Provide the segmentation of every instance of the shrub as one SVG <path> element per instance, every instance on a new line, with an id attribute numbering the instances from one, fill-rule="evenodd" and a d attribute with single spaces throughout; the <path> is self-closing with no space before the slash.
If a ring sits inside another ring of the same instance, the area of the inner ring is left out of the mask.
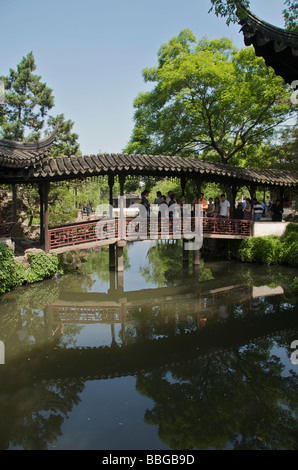
<path id="1" fill-rule="evenodd" d="M 16 286 L 22 285 L 25 279 L 25 268 L 23 265 L 16 262 L 13 251 L 6 243 L 2 242 L 0 244 L 0 294 L 10 290 Z"/>
<path id="2" fill-rule="evenodd" d="M 285 232 L 281 237 L 275 236 L 254 237 L 245 239 L 241 242 L 238 254 L 239 259 L 244 262 L 256 262 L 264 264 L 279 264 L 283 263 L 292 266 L 298 266 L 298 224 L 289 224 Z"/>
<path id="3" fill-rule="evenodd" d="M 285 233 L 281 236 L 281 240 L 284 242 L 290 244 L 288 243 L 298 242 L 298 226 L 297 224 L 290 223 L 287 227 Z"/>
<path id="4" fill-rule="evenodd" d="M 270 236 L 266 237 L 255 237 L 252 251 L 253 259 L 256 262 L 266 264 L 279 264 L 283 262 L 284 254 L 284 246 L 279 237 Z"/>
<path id="5" fill-rule="evenodd" d="M 49 255 L 44 252 L 38 253 L 29 253 L 27 256 L 29 264 L 30 265 L 27 271 L 26 276 L 26 281 L 29 283 L 40 281 L 51 277 L 58 273 L 62 273 L 60 265 L 58 256 L 55 254 Z"/>
<path id="6" fill-rule="evenodd" d="M 253 260 L 253 244 L 254 246 L 253 238 L 245 238 L 241 243 L 238 251 L 238 255 L 241 261 L 244 262 L 252 262 Z"/>
<path id="7" fill-rule="evenodd" d="M 242 241 L 238 253 L 238 255 L 241 261 L 246 262 L 256 262 L 266 264 L 278 264 L 283 262 L 284 258 L 284 245 L 281 241 L 279 237 L 275 236 L 268 236 L 266 237 L 258 237 L 248 238 Z"/>
<path id="8" fill-rule="evenodd" d="M 285 249 L 285 255 L 284 260 L 288 265 L 296 267 L 298 266 L 298 241 L 295 241 L 288 245 L 285 244 L 286 248 Z"/>
<path id="9" fill-rule="evenodd" d="M 0 245 L 0 294 L 8 291 L 17 286 L 19 286 L 25 283 L 31 283 L 44 280 L 53 276 L 57 273 L 63 274 L 63 270 L 60 264 L 59 258 L 56 254 L 48 255 L 44 252 L 36 253 L 31 253 L 27 255 L 29 266 L 28 270 L 23 264 L 16 261 L 14 255 L 13 250 L 6 244 L 2 242 Z"/>
<path id="10" fill-rule="evenodd" d="M 298 292 L 298 279 L 296 276 L 293 280 L 293 284 L 292 282 L 291 286 L 293 290 Z"/>

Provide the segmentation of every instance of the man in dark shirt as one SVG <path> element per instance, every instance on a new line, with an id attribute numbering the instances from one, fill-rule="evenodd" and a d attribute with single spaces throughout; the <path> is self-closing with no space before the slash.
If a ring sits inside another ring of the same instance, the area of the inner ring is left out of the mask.
<path id="1" fill-rule="evenodd" d="M 150 205 L 148 200 L 149 192 L 150 191 L 145 190 L 144 192 L 143 190 L 141 204 L 146 208 L 147 214 L 148 216 L 150 212 Z"/>
<path id="2" fill-rule="evenodd" d="M 272 221 L 277 221 L 281 222 L 282 220 L 283 209 L 280 203 L 280 201 L 278 198 L 275 203 L 271 207 L 271 213 Z"/>

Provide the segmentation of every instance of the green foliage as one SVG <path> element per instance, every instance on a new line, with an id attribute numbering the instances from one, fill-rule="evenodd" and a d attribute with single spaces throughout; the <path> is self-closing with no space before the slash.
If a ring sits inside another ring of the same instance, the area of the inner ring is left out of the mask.
<path id="1" fill-rule="evenodd" d="M 22 58 L 21 62 L 17 66 L 17 70 L 10 69 L 9 77 L 4 76 L 0 77 L 3 80 L 5 88 L 5 99 L 4 108 L 5 118 L 2 124 L 2 134 L 4 138 L 19 141 L 25 140 L 25 133 L 29 131 L 30 133 L 26 140 L 38 140 L 40 136 L 40 132 L 44 124 L 44 119 L 47 113 L 54 105 L 54 100 L 51 89 L 46 86 L 46 84 L 41 82 L 41 77 L 33 73 L 36 69 L 34 57 L 31 51 L 27 56 Z"/>
<path id="2" fill-rule="evenodd" d="M 256 56 L 253 48 L 246 48 L 242 50 L 235 48 L 230 39 L 224 38 L 218 40 L 196 39 L 191 31 L 186 29 L 163 45 L 158 52 L 158 66 L 145 69 L 143 75 L 145 81 L 154 83 L 154 89 L 138 95 L 134 102 L 135 112 L 134 116 L 135 124 L 130 140 L 125 150 L 129 153 L 146 153 L 198 157 L 206 160 L 247 166 L 255 160 L 253 156 L 259 147 L 266 144 L 266 139 L 271 140 L 277 126 L 285 120 L 294 108 L 291 104 L 289 90 L 271 68 L 267 67 L 263 59 Z"/>
<path id="3" fill-rule="evenodd" d="M 0 244 L 0 293 L 3 293 L 12 289 L 13 287 L 21 285 L 24 281 L 25 274 L 25 270 L 24 266 L 16 262 L 14 256 L 13 251 L 6 243 L 2 242 Z"/>
<path id="4" fill-rule="evenodd" d="M 278 236 L 269 236 L 265 237 L 255 237 L 246 239 L 241 243 L 238 254 L 242 262 L 254 262 L 266 264 L 279 264 L 283 262 L 284 256 L 284 245 L 281 241 Z"/>
<path id="5" fill-rule="evenodd" d="M 244 11 L 243 13 L 239 7 L 239 2 L 235 0 L 211 0 L 212 5 L 209 11 L 210 12 L 214 10 L 215 14 L 218 16 L 226 17 L 226 22 L 229 26 L 230 23 L 238 23 L 242 16 L 246 16 Z M 291 31 L 298 31 L 298 0 L 285 0 L 284 5 L 285 3 L 286 7 L 282 12 L 284 19 L 285 24 L 285 28 Z M 250 5 L 250 0 L 242 0 L 241 3 L 245 8 L 249 9 Z"/>
<path id="6" fill-rule="evenodd" d="M 255 262 L 265 264 L 286 264 L 292 266 L 298 266 L 298 226 L 294 224 L 289 224 L 285 232 L 281 237 L 275 236 L 254 237 L 245 239 L 241 243 L 238 253 L 239 259 L 244 262 Z"/>
<path id="7" fill-rule="evenodd" d="M 14 255 L 13 250 L 6 244 L 2 242 L 0 245 L 0 293 L 3 293 L 23 284 L 28 283 L 28 284 L 46 279 L 52 277 L 57 273 L 63 274 L 63 269 L 57 255 L 55 254 L 49 255 L 43 252 L 33 253 L 29 253 L 27 256 L 29 267 L 25 267 L 22 263 L 16 261 Z"/>
<path id="8" fill-rule="evenodd" d="M 285 0 L 285 5 L 287 5 L 287 8 L 283 10 L 283 13 L 285 21 L 285 28 L 291 31 L 298 32 L 298 1 L 296 0 Z"/>
<path id="9" fill-rule="evenodd" d="M 214 10 L 216 16 L 227 17 L 226 22 L 228 26 L 231 23 L 238 23 L 241 13 L 237 7 L 235 0 L 211 0 L 212 5 L 209 11 L 209 13 Z M 249 0 L 242 0 L 242 5 L 248 9 L 250 3 Z"/>
<path id="10" fill-rule="evenodd" d="M 298 277 L 295 277 L 291 286 L 293 290 L 298 292 Z"/>
<path id="11" fill-rule="evenodd" d="M 71 131 L 74 125 L 74 122 L 70 120 L 65 121 L 64 114 L 61 114 L 55 117 L 50 116 L 48 120 L 49 128 L 47 134 L 53 131 L 57 123 L 59 123 L 59 126 L 54 143 L 52 147 L 49 155 L 50 157 L 65 156 L 78 155 L 81 153 L 79 149 L 80 147 L 78 141 L 78 134 Z"/>
<path id="12" fill-rule="evenodd" d="M 27 255 L 28 261 L 30 266 L 26 273 L 26 281 L 29 283 L 40 281 L 51 277 L 58 273 L 62 274 L 62 272 L 58 256 L 55 254 L 49 255 L 44 252 L 40 252 L 38 253 L 30 253 Z"/>

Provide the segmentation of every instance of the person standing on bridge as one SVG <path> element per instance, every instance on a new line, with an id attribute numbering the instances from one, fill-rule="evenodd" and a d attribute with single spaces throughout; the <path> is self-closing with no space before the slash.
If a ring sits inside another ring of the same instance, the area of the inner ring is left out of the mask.
<path id="1" fill-rule="evenodd" d="M 274 222 L 281 222 L 282 220 L 283 209 L 281 203 L 281 202 L 278 198 L 275 203 L 271 207 L 271 213 L 272 221 Z"/>
<path id="2" fill-rule="evenodd" d="M 230 214 L 230 202 L 226 199 L 225 194 L 223 194 L 221 195 L 220 208 L 220 217 L 223 218 L 229 218 Z"/>
<path id="3" fill-rule="evenodd" d="M 160 205 L 162 202 L 161 200 L 162 196 L 161 192 L 159 190 L 156 194 L 156 198 L 154 202 L 154 204 Z"/>
<path id="4" fill-rule="evenodd" d="M 255 198 L 254 199 L 254 222 L 259 222 L 261 219 L 263 212 L 263 207 L 261 203 Z"/>
<path id="5" fill-rule="evenodd" d="M 145 190 L 144 192 L 143 190 L 142 196 L 141 203 L 145 208 L 147 212 L 148 217 L 150 213 L 150 205 L 148 200 L 149 192 L 150 191 Z"/>

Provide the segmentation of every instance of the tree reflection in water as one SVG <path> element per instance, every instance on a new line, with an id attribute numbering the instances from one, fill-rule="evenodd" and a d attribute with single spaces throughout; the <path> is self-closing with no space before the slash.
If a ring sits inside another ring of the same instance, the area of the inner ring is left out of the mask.
<path id="1" fill-rule="evenodd" d="M 138 376 L 136 388 L 142 394 L 154 400 L 155 406 L 145 412 L 145 423 L 157 426 L 160 439 L 172 449 L 223 449 L 227 448 L 238 449 L 297 449 L 297 411 L 298 401 L 297 394 L 298 376 L 293 370 L 286 375 L 283 374 L 285 367 L 279 358 L 270 353 L 274 340 L 264 339 L 219 355 L 171 367 L 167 370 L 157 370 Z M 279 342 L 284 345 L 288 345 L 290 340 L 287 338 Z"/>
<path id="2" fill-rule="evenodd" d="M 220 273 L 205 267 L 203 261 L 198 271 L 181 269 L 181 245 L 177 244 L 156 243 L 148 249 L 147 265 L 141 266 L 139 273 L 159 287 L 168 286 L 165 296 L 162 289 L 153 289 L 147 299 L 130 294 L 131 305 L 127 323 L 124 319 L 118 334 L 122 341 L 109 347 L 92 347 L 82 350 L 76 346 L 76 339 L 83 325 L 79 322 L 69 323 L 62 333 L 51 334 L 54 327 L 46 313 L 49 307 L 62 302 L 63 295 L 82 294 L 82 310 L 87 308 L 84 302 L 94 283 L 94 274 L 108 282 L 108 250 L 90 254 L 90 259 L 83 263 L 79 273 L 9 293 L 0 300 L 0 329 L 11 366 L 0 368 L 0 448 L 46 449 L 62 435 L 63 424 L 80 402 L 87 379 L 101 381 L 99 376 L 110 373 L 136 376 L 136 391 L 154 401 L 154 405 L 144 413 L 144 424 L 157 426 L 160 440 L 172 449 L 297 449 L 297 370 L 284 363 L 275 351 L 286 352 L 288 362 L 290 357 L 290 344 L 297 333 L 280 336 L 276 333 L 281 327 L 293 329 L 296 298 L 287 286 L 288 281 L 283 272 L 263 267 L 256 270 L 246 266 L 224 263 Z M 251 298 L 252 285 L 283 286 L 285 294 L 274 297 Z M 105 299 L 117 303 L 126 301 L 123 291 L 120 296 Z M 256 334 L 265 338 L 252 341 Z M 189 296 L 185 295 L 184 284 L 190 292 Z M 242 333 L 241 341 L 234 335 Z M 244 287 L 241 295 L 239 285 Z M 269 332 L 273 337 L 265 337 Z"/>

